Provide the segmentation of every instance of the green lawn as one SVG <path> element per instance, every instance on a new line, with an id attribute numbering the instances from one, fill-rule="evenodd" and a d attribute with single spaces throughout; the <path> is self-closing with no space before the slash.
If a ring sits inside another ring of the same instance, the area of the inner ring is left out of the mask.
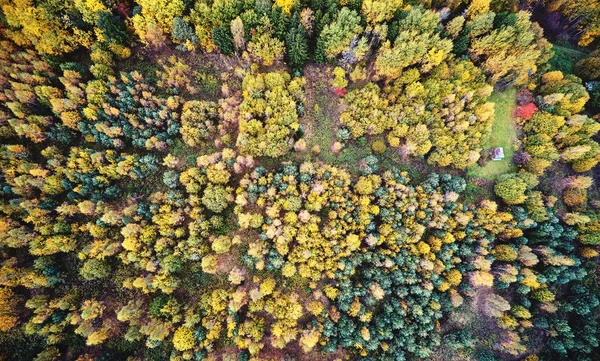
<path id="1" fill-rule="evenodd" d="M 553 44 L 554 55 L 549 62 L 553 70 L 559 70 L 565 74 L 573 73 L 574 65 L 580 60 L 586 57 L 587 54 L 584 52 L 574 48 Z"/>
<path id="2" fill-rule="evenodd" d="M 518 139 L 516 125 L 514 122 L 513 115 L 516 105 L 516 89 L 512 88 L 502 92 L 494 92 L 490 98 L 490 101 L 495 103 L 495 115 L 490 135 L 483 145 L 484 149 L 499 147 L 503 147 L 505 156 L 504 160 L 498 161 L 489 161 L 484 167 L 476 166 L 469 169 L 470 176 L 492 180 L 504 173 L 514 170 L 515 167 L 512 160 L 515 145 Z"/>

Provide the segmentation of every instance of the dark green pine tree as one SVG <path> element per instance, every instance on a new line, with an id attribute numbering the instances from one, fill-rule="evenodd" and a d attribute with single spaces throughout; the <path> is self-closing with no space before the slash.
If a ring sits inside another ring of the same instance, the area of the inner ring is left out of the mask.
<path id="1" fill-rule="evenodd" d="M 285 39 L 286 51 L 286 55 L 289 63 L 293 71 L 296 72 L 302 73 L 302 69 L 308 58 L 308 41 L 305 30 L 299 20 L 299 15 L 296 11 L 290 23 L 290 27 Z"/>
<path id="2" fill-rule="evenodd" d="M 331 19 L 336 18 L 338 13 L 340 9 L 339 2 L 336 0 L 326 0 L 326 11 L 330 16 Z"/>
<path id="3" fill-rule="evenodd" d="M 235 48 L 234 47 L 233 36 L 231 32 L 229 24 L 224 24 L 219 27 L 213 28 L 212 33 L 213 41 L 219 49 L 222 54 L 229 56 L 233 54 Z"/>
<path id="4" fill-rule="evenodd" d="M 325 43 L 323 39 L 319 38 L 317 42 L 317 43 L 314 54 L 314 61 L 320 64 L 326 64 L 328 60 L 325 51 Z"/>
<path id="5" fill-rule="evenodd" d="M 326 1 L 322 0 L 311 0 L 310 8 L 314 11 L 325 11 L 327 7 L 327 5 Z"/>
<path id="6" fill-rule="evenodd" d="M 288 27 L 290 20 L 288 17 L 278 5 L 272 8 L 270 15 L 270 19 L 273 26 L 273 33 L 275 37 L 284 42 L 287 33 Z"/>
<path id="7" fill-rule="evenodd" d="M 106 11 L 98 12 L 98 18 L 96 22 L 96 26 L 104 33 L 105 38 L 108 42 L 113 41 L 120 44 L 125 44 L 129 39 L 129 34 L 126 26 L 122 18 L 111 13 Z"/>
<path id="8" fill-rule="evenodd" d="M 319 36 L 325 26 L 331 22 L 331 17 L 329 13 L 322 13 L 321 10 L 317 10 L 315 14 L 315 27 L 313 35 L 313 41 L 316 42 L 312 44 L 314 47 L 314 58 L 315 62 L 322 64 L 326 64 L 328 60 L 325 53 L 324 40 Z"/>

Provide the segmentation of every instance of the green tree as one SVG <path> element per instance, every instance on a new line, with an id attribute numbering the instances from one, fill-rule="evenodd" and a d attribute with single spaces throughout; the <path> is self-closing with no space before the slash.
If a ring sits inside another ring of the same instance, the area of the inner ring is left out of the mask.
<path id="1" fill-rule="evenodd" d="M 491 82 L 496 83 L 500 81 L 505 85 L 513 83 L 517 85 L 526 84 L 531 73 L 535 73 L 539 67 L 547 61 L 552 55 L 550 43 L 543 36 L 543 31 L 537 23 L 531 22 L 529 13 L 520 10 L 513 24 L 505 24 L 496 29 L 486 32 L 481 36 L 473 36 L 469 50 L 469 56 L 484 69 L 489 76 Z"/>
<path id="2" fill-rule="evenodd" d="M 94 258 L 85 261 L 80 271 L 81 276 L 88 280 L 105 279 L 110 275 L 111 269 L 110 265 L 106 261 Z"/>
<path id="3" fill-rule="evenodd" d="M 212 37 L 213 41 L 223 55 L 232 55 L 235 49 L 233 39 L 233 35 L 231 32 L 230 26 L 227 24 L 223 24 L 222 26 L 216 27 L 212 29 Z"/>
<path id="4" fill-rule="evenodd" d="M 286 52 L 286 56 L 292 69 L 296 71 L 301 71 L 309 56 L 308 41 L 305 30 L 301 23 L 296 20 L 296 24 L 290 28 L 285 38 Z"/>
<path id="5" fill-rule="evenodd" d="M 600 77 L 600 50 L 596 50 L 587 55 L 587 57 L 579 61 L 575 66 L 574 70 L 575 74 L 586 81 L 598 80 Z"/>
<path id="6" fill-rule="evenodd" d="M 335 20 L 329 24 L 325 25 L 321 33 L 318 41 L 317 48 L 322 48 L 323 54 L 327 60 L 332 60 L 344 51 L 349 49 L 353 39 L 363 32 L 363 28 L 360 24 L 361 20 L 359 15 L 354 10 L 344 7 L 339 12 Z"/>
<path id="7" fill-rule="evenodd" d="M 439 30 L 439 16 L 436 12 L 418 7 L 414 7 L 407 11 L 406 17 L 399 22 L 399 33 L 392 46 L 389 41 L 384 43 L 378 53 L 375 65 L 375 69 L 379 77 L 389 82 L 398 78 L 402 73 L 404 69 L 418 64 L 421 72 L 425 74 L 447 59 L 452 50 L 452 41 L 441 37 Z"/>
<path id="8" fill-rule="evenodd" d="M 202 204 L 212 211 L 216 213 L 220 213 L 226 208 L 228 204 L 228 200 L 230 196 L 230 192 L 224 187 L 220 185 L 209 184 L 204 191 L 202 198 Z"/>
<path id="9" fill-rule="evenodd" d="M 173 37 L 176 41 L 185 45 L 186 41 L 193 45 L 198 45 L 199 41 L 196 35 L 192 26 L 186 21 L 180 17 L 175 17 L 173 20 L 172 33 Z"/>
<path id="10" fill-rule="evenodd" d="M 129 33 L 125 24 L 122 18 L 111 13 L 106 11 L 98 12 L 98 18 L 96 22 L 96 27 L 101 30 L 104 37 L 107 42 L 115 42 L 119 44 L 124 44 L 128 41 L 129 37 Z"/>
<path id="11" fill-rule="evenodd" d="M 494 187 L 495 194 L 500 197 L 508 204 L 520 204 L 524 202 L 527 198 L 525 192 L 527 189 L 527 185 L 525 181 L 516 173 L 510 174 L 505 174 L 499 177 L 497 182 Z"/>

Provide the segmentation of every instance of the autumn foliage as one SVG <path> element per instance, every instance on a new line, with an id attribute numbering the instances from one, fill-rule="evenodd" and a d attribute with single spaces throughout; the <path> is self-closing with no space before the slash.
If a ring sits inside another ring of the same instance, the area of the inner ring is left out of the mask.
<path id="1" fill-rule="evenodd" d="M 595 111 L 595 51 L 573 68 L 586 80 L 548 64 L 553 51 L 540 26 L 516 1 L 468 1 L 114 0 L 0 0 L 0 359 L 45 361 L 148 360 L 266 361 L 293 360 L 403 360 L 461 358 L 477 360 L 524 359 L 528 361 L 591 360 L 598 352 L 598 291 L 595 285 L 600 242 L 600 206 L 593 168 L 600 162 L 599 125 Z M 593 16 L 583 16 L 573 1 L 544 1 L 545 5 L 580 22 L 580 44 L 592 47 L 597 36 L 594 1 L 581 4 Z M 513 156 L 481 168 L 487 150 L 503 140 L 501 125 L 516 126 Z M 491 94 L 510 88 L 518 91 L 515 114 L 501 114 Z"/>

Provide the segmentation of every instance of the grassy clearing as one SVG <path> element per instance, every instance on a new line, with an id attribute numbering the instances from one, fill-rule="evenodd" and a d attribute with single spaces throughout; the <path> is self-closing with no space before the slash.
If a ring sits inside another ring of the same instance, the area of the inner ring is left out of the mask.
<path id="1" fill-rule="evenodd" d="M 553 44 L 554 55 L 549 62 L 551 66 L 552 70 L 559 70 L 565 74 L 569 74 L 573 73 L 574 65 L 580 60 L 586 57 L 587 53 L 578 49 L 568 46 Z"/>
<path id="2" fill-rule="evenodd" d="M 371 151 L 368 144 L 361 145 L 354 141 L 347 142 L 339 154 L 334 154 L 331 150 L 331 146 L 336 140 L 336 129 L 334 125 L 334 120 L 327 114 L 323 110 L 322 106 L 315 113 L 316 124 L 313 136 L 309 141 L 309 149 L 318 144 L 321 152 L 317 157 L 329 164 L 343 167 L 351 171 L 358 170 L 358 162 L 362 159 L 370 155 Z"/>
<path id="3" fill-rule="evenodd" d="M 334 125 L 334 121 L 331 116 L 326 113 L 322 108 L 327 106 L 328 98 L 320 94 L 317 96 L 318 108 L 312 110 L 314 121 L 314 127 L 311 136 L 308 140 L 308 148 L 309 150 L 315 146 L 318 146 L 321 152 L 320 156 L 325 162 L 330 162 L 336 159 L 336 155 L 329 149 L 334 141 L 335 143 L 335 134 L 336 130 Z"/>
<path id="4" fill-rule="evenodd" d="M 505 159 L 498 161 L 489 161 L 484 167 L 476 166 L 472 167 L 469 171 L 469 175 L 475 177 L 491 180 L 504 173 L 510 172 L 515 169 L 512 159 L 518 138 L 516 125 L 513 118 L 513 114 L 516 106 L 516 89 L 512 88 L 502 92 L 494 92 L 489 100 L 496 103 L 495 110 L 495 114 L 491 132 L 488 138 L 483 145 L 484 149 L 499 147 L 503 147 L 505 155 Z"/>
<path id="5" fill-rule="evenodd" d="M 331 151 L 331 146 L 336 140 L 337 124 L 339 116 L 339 98 L 326 86 L 327 82 L 321 78 L 322 74 L 316 71 L 310 76 L 312 80 L 311 84 L 315 87 L 310 90 L 311 98 L 308 104 L 314 104 L 315 106 L 307 109 L 307 114 L 303 120 L 306 131 L 307 149 L 305 153 L 304 160 L 320 160 L 325 163 L 343 168 L 353 174 L 359 174 L 358 163 L 361 159 L 372 154 L 369 141 L 364 142 L 352 141 L 347 142 L 338 155 Z M 315 155 L 311 154 L 311 149 L 317 145 L 320 150 L 319 154 Z"/>
<path id="6" fill-rule="evenodd" d="M 185 144 L 181 139 L 177 139 L 171 149 L 171 154 L 176 157 L 184 161 L 187 166 L 194 166 L 196 163 L 196 158 L 198 154 Z"/>

